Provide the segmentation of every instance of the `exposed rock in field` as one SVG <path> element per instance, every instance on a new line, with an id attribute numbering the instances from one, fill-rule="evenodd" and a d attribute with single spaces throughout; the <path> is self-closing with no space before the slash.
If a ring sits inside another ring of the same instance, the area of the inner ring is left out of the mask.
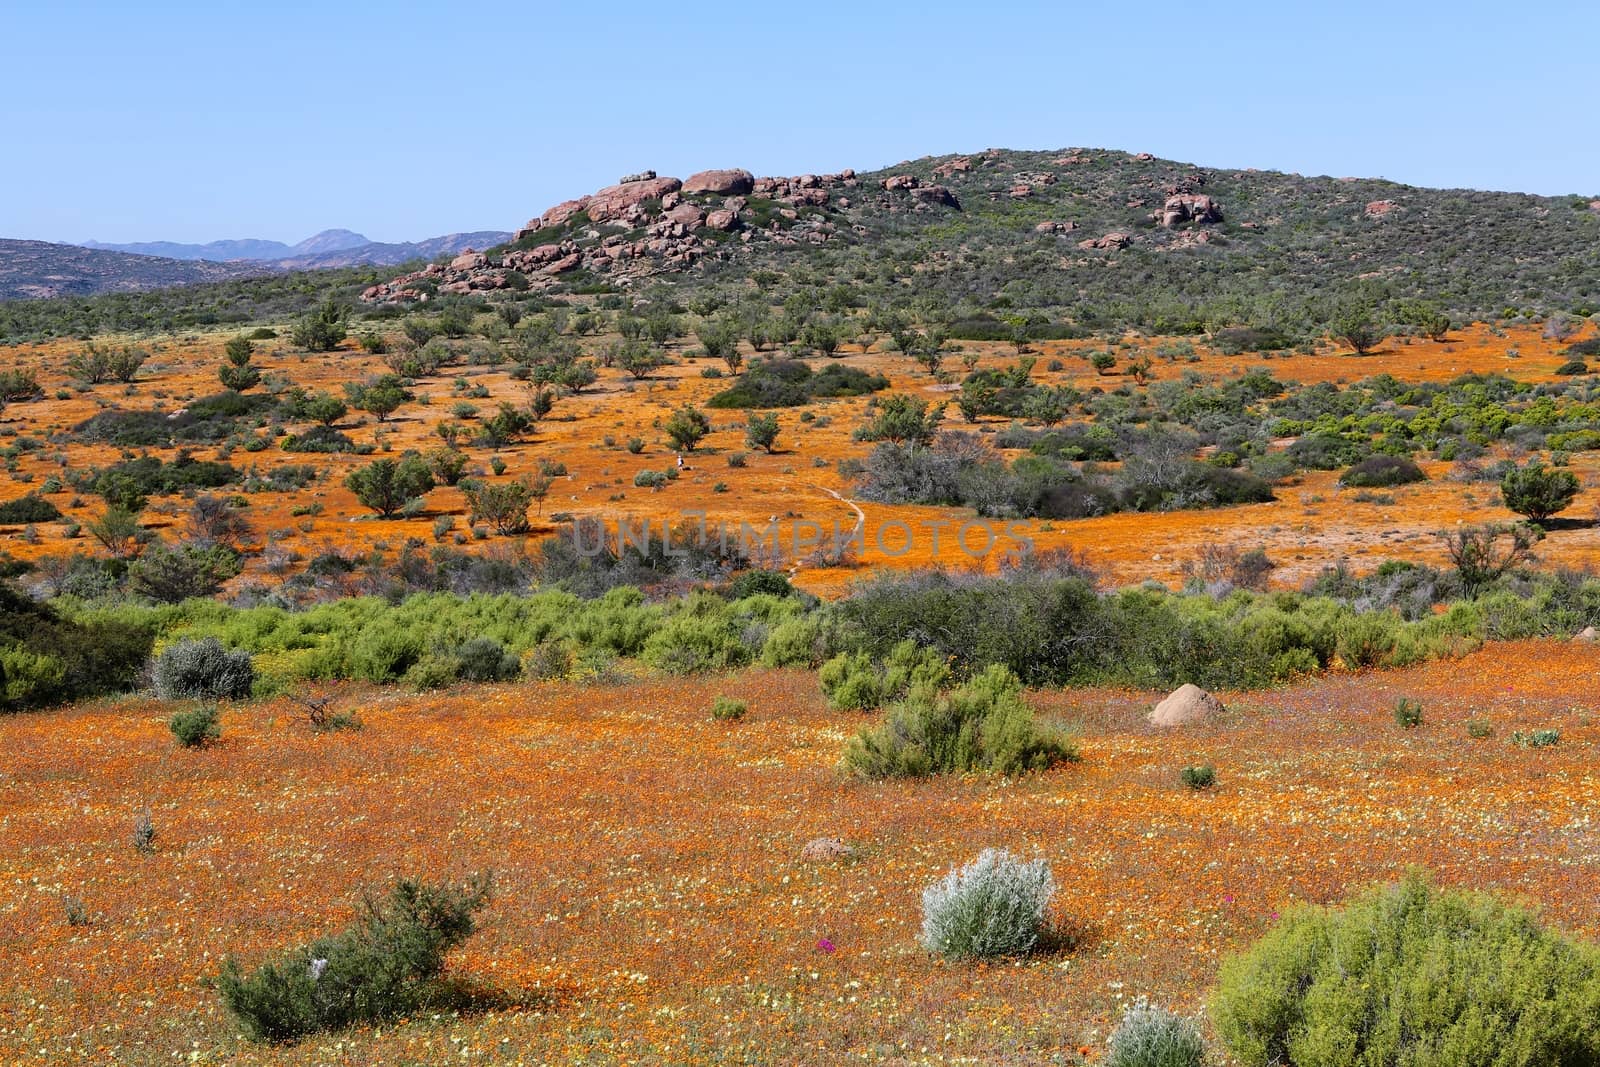
<path id="1" fill-rule="evenodd" d="M 826 862 L 853 858 L 856 850 L 838 838 L 821 837 L 808 842 L 801 850 L 800 859 L 810 862 Z"/>
<path id="2" fill-rule="evenodd" d="M 1202 721 L 1226 710 L 1218 699 L 1193 684 L 1185 684 L 1155 706 L 1149 716 L 1149 721 L 1153 726 L 1164 727 L 1180 726 Z"/>
<path id="3" fill-rule="evenodd" d="M 1573 641 L 1583 643 L 1593 643 L 1600 639 L 1600 633 L 1595 626 L 1590 625 L 1585 627 L 1584 629 L 1574 636 Z"/>
<path id="4" fill-rule="evenodd" d="M 1186 222 L 1205 224 L 1219 222 L 1223 217 L 1220 205 L 1212 196 L 1201 194 L 1177 194 L 1166 199 L 1159 217 L 1161 225 L 1166 228 L 1171 228 Z"/>
<path id="5" fill-rule="evenodd" d="M 690 194 L 737 195 L 747 195 L 754 190 L 754 178 L 749 171 L 741 169 L 705 170 L 691 175 L 683 184 L 683 192 Z"/>
<path id="6" fill-rule="evenodd" d="M 920 184 L 920 180 L 913 175 L 901 174 L 891 176 L 882 180 L 882 186 L 886 191 L 909 190 L 916 189 Z"/>
<path id="7" fill-rule="evenodd" d="M 734 229 L 738 224 L 738 214 L 732 210 L 722 209 L 709 212 L 705 218 L 705 225 L 712 230 L 727 231 Z"/>
<path id="8" fill-rule="evenodd" d="M 1375 218 L 1384 216 L 1398 208 L 1399 204 L 1392 200 L 1385 199 L 1370 202 L 1365 205 L 1364 213 L 1367 218 Z"/>
<path id="9" fill-rule="evenodd" d="M 487 258 L 481 253 L 469 249 L 451 260 L 449 266 L 451 270 L 459 270 L 464 271 L 484 267 L 487 263 Z"/>
<path id="10" fill-rule="evenodd" d="M 913 197 L 920 202 L 959 209 L 960 205 L 954 194 L 947 188 L 941 185 L 932 185 L 928 186 L 919 186 L 911 190 Z"/>
<path id="11" fill-rule="evenodd" d="M 624 216 L 630 208 L 636 207 L 651 199 L 658 199 L 681 188 L 681 182 L 676 178 L 652 178 L 626 182 L 604 188 L 591 195 L 584 209 L 592 222 L 603 222 Z"/>
<path id="12" fill-rule="evenodd" d="M 1072 221 L 1046 221 L 1038 224 L 1034 227 L 1035 233 L 1048 234 L 1059 234 L 1071 232 L 1076 229 L 1076 223 Z"/>
<path id="13" fill-rule="evenodd" d="M 1079 242 L 1077 247 L 1087 250 L 1117 250 L 1125 248 L 1132 242 L 1131 236 L 1118 230 L 1096 238 L 1091 238 Z"/>

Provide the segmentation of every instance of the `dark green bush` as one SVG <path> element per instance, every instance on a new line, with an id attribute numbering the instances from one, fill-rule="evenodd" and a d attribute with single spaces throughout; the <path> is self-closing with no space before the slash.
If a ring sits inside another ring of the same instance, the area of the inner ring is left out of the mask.
<path id="1" fill-rule="evenodd" d="M 1214 768 L 1209 765 L 1194 765 L 1183 768 L 1180 776 L 1184 785 L 1193 790 L 1202 790 L 1210 788 L 1215 784 L 1216 778 Z"/>
<path id="2" fill-rule="evenodd" d="M 62 512 L 50 501 L 46 499 L 37 492 L 33 492 L 0 504 L 0 524 L 21 524 L 53 522 L 62 519 Z"/>
<path id="3" fill-rule="evenodd" d="M 177 712 L 168 719 L 169 729 L 183 747 L 199 747 L 219 739 L 221 734 L 217 706 L 210 704 L 202 704 L 194 708 Z"/>
<path id="4" fill-rule="evenodd" d="M 1521 1067 L 1532 1064 L 1579 1067 L 1600 1063 L 1600 951 L 1543 928 L 1530 913 L 1478 893 L 1436 889 L 1422 875 L 1410 874 L 1401 884 L 1369 891 L 1343 907 L 1294 906 L 1253 948 L 1223 965 L 1212 1007 L 1213 1021 L 1230 1051 L 1244 1067 L 1291 1063 L 1299 1067 Z"/>
<path id="5" fill-rule="evenodd" d="M 1406 458 L 1388 455 L 1373 455 L 1357 463 L 1345 471 L 1340 480 L 1343 485 L 1350 487 L 1365 488 L 1388 487 L 1425 481 L 1427 476 L 1416 463 Z"/>
<path id="6" fill-rule="evenodd" d="M 725 696 L 718 696 L 713 703 L 711 710 L 712 718 L 719 721 L 737 721 L 742 719 L 747 712 L 747 702 Z"/>
<path id="7" fill-rule="evenodd" d="M 290 1042 L 311 1033 L 397 1018 L 448 996 L 440 980 L 446 954 L 475 932 L 475 913 L 489 901 L 490 878 L 486 875 L 473 878 L 460 887 L 408 878 L 399 881 L 384 900 L 365 899 L 356 923 L 340 933 L 323 937 L 246 975 L 234 957 L 227 957 L 215 982 L 224 1004 L 254 1041 Z"/>
<path id="8" fill-rule="evenodd" d="M 16 711 L 132 688 L 148 659 L 155 629 L 148 621 L 127 621 L 111 618 L 66 619 L 49 606 L 35 602 L 4 582 L 0 582 L 0 711 Z"/>

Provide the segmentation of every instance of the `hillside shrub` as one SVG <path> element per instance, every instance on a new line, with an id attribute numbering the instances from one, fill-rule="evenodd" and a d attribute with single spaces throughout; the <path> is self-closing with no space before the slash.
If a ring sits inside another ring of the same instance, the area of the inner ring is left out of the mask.
<path id="1" fill-rule="evenodd" d="M 1078 758 L 1074 741 L 1062 732 L 1040 727 L 1022 696 L 1021 684 L 1008 668 L 992 665 L 955 690 L 939 694 L 926 687 L 913 688 L 902 702 L 891 709 L 887 722 L 861 731 L 848 745 L 841 763 L 847 772 L 865 778 L 915 777 L 933 774 L 983 771 L 1012 776 L 1043 769 Z"/>
<path id="2" fill-rule="evenodd" d="M 0 524 L 21 524 L 55 522 L 61 519 L 64 515 L 54 504 L 35 491 L 14 499 L 0 504 Z"/>
<path id="3" fill-rule="evenodd" d="M 215 637 L 195 640 L 182 640 L 165 648 L 153 661 L 151 673 L 156 694 L 163 700 L 192 699 L 202 700 L 241 699 L 249 695 L 256 679 L 251 654 L 246 650 L 230 651 Z"/>
<path id="4" fill-rule="evenodd" d="M 1005 850 L 987 849 L 971 862 L 923 890 L 921 944 L 929 951 L 953 960 L 1024 955 L 1035 947 L 1044 928 L 1046 912 L 1056 887 L 1046 860 L 1020 861 Z"/>
<path id="5" fill-rule="evenodd" d="M 1425 481 L 1427 476 L 1416 463 L 1407 458 L 1388 455 L 1373 455 L 1348 468 L 1340 479 L 1342 485 L 1355 488 L 1367 488 L 1388 487 Z"/>
<path id="6" fill-rule="evenodd" d="M 490 878 L 483 874 L 459 886 L 402 878 L 383 900 L 365 898 L 356 922 L 346 930 L 320 938 L 246 974 L 234 957 L 226 957 L 215 983 L 225 1006 L 253 1041 L 290 1042 L 312 1033 L 396 1018 L 448 997 L 439 980 L 447 952 L 463 943 L 476 929 L 475 915 L 489 900 Z"/>
<path id="7" fill-rule="evenodd" d="M 1293 906 L 1254 947 L 1223 964 L 1211 1016 L 1226 1046 L 1244 1067 L 1291 1063 L 1299 1067 L 1347 1067 L 1511 1067 L 1515 1065 L 1582 1065 L 1600 1062 L 1600 950 L 1542 927 L 1532 914 L 1479 893 L 1435 888 L 1422 874 L 1411 873 L 1398 885 L 1373 889 L 1341 907 Z"/>

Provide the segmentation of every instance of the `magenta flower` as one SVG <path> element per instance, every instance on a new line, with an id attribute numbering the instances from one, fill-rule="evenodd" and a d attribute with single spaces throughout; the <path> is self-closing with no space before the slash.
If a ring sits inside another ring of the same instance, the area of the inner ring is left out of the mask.
<path id="1" fill-rule="evenodd" d="M 824 953 L 831 954 L 836 951 L 836 947 L 829 939 L 823 938 L 817 942 L 817 949 Z"/>

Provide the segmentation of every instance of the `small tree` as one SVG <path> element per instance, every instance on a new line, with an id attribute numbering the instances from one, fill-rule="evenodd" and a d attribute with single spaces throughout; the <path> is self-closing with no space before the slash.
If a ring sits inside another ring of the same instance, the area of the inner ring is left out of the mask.
<path id="1" fill-rule="evenodd" d="M 333 394 L 325 391 L 321 391 L 305 400 L 302 409 L 304 416 L 326 426 L 330 426 L 336 423 L 349 412 L 346 403 Z"/>
<path id="2" fill-rule="evenodd" d="M 386 374 L 365 385 L 346 383 L 345 390 L 352 406 L 375 415 L 380 423 L 407 401 L 413 398 L 398 375 Z"/>
<path id="3" fill-rule="evenodd" d="M 134 554 L 144 533 L 134 512 L 120 506 L 111 506 L 100 516 L 85 522 L 85 529 L 115 557 L 124 558 Z"/>
<path id="4" fill-rule="evenodd" d="M 1371 306 L 1361 304 L 1348 307 L 1338 313 L 1330 324 L 1330 333 L 1335 339 L 1344 341 L 1359 355 L 1365 355 L 1377 346 L 1385 336 L 1385 330 L 1378 324 Z"/>
<path id="5" fill-rule="evenodd" d="M 408 452 L 398 462 L 388 458 L 379 459 L 365 467 L 351 471 L 344 482 L 361 503 L 377 512 L 382 518 L 388 518 L 420 499 L 435 483 L 425 459 L 413 452 Z"/>
<path id="6" fill-rule="evenodd" d="M 1579 492 L 1579 483 L 1575 474 L 1569 470 L 1558 468 L 1545 468 L 1539 460 L 1533 460 L 1525 467 L 1508 471 L 1501 481 L 1501 493 L 1506 506 L 1511 510 L 1536 522 L 1541 522 L 1568 507 Z"/>
<path id="7" fill-rule="evenodd" d="M 691 405 L 682 408 L 673 413 L 662 429 L 678 449 L 693 452 L 699 443 L 710 431 L 710 422 L 704 413 Z"/>
<path id="8" fill-rule="evenodd" d="M 662 353 L 652 345 L 642 340 L 623 341 L 617 350 L 616 359 L 617 365 L 638 380 L 646 379 L 651 373 L 665 364 L 665 359 Z"/>
<path id="9" fill-rule="evenodd" d="M 1464 592 L 1470 597 L 1516 567 L 1533 559 L 1533 549 L 1541 535 L 1536 529 L 1525 525 L 1486 524 L 1460 527 L 1440 532 L 1439 537 L 1461 580 Z"/>
<path id="10" fill-rule="evenodd" d="M 723 360 L 731 373 L 737 374 L 743 365 L 744 358 L 738 347 L 740 331 L 737 323 L 732 320 L 720 319 L 710 323 L 702 324 L 697 330 L 697 336 L 709 357 Z"/>
<path id="11" fill-rule="evenodd" d="M 128 570 L 129 586 L 134 593 L 159 603 L 178 604 L 190 599 L 211 597 L 221 591 L 224 582 L 238 574 L 241 569 L 240 556 L 231 549 L 220 544 L 202 545 L 193 543 L 172 547 L 158 542 L 131 564 Z"/>
<path id="12" fill-rule="evenodd" d="M 931 443 L 944 414 L 944 404 L 930 410 L 927 401 L 904 394 L 891 394 L 878 403 L 875 415 L 854 433 L 858 440 L 873 442 L 884 441 L 925 446 Z"/>
<path id="13" fill-rule="evenodd" d="M 522 479 L 499 483 L 493 483 L 474 479 L 461 484 L 469 509 L 469 523 L 476 524 L 482 522 L 490 524 L 501 535 L 516 535 L 526 533 L 530 528 L 527 516 L 527 510 L 535 497 L 531 483 Z M 547 478 L 542 491 L 547 494 L 550 484 Z"/>
<path id="14" fill-rule="evenodd" d="M 297 346 L 313 352 L 331 351 L 337 348 L 347 335 L 346 311 L 333 300 L 328 300 L 296 325 L 292 333 L 292 341 Z"/>
<path id="15" fill-rule="evenodd" d="M 748 416 L 746 430 L 746 442 L 752 448 L 759 447 L 772 454 L 780 429 L 779 421 L 775 414 L 752 413 Z"/>
<path id="16" fill-rule="evenodd" d="M 255 386 L 260 380 L 260 372 L 251 365 L 254 347 L 250 337 L 239 334 L 228 341 L 224 347 L 225 364 L 218 369 L 219 379 L 224 388 L 242 392 Z"/>

